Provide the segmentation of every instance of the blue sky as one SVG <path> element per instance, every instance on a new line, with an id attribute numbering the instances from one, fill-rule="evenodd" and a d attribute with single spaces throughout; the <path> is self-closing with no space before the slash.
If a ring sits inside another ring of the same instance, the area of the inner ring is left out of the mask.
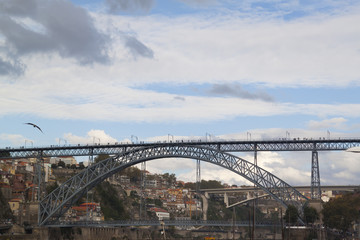
<path id="1" fill-rule="evenodd" d="M 262 0 L 86 0 L 33 0 L 25 2 L 18 0 L 1 0 L 0 8 L 0 147 L 29 145 L 40 146 L 57 144 L 100 143 L 130 141 L 132 135 L 143 141 L 167 140 L 170 135 L 177 139 L 200 139 L 211 133 L 213 139 L 247 139 L 250 132 L 252 139 L 283 138 L 288 131 L 292 137 L 308 138 L 331 137 L 360 137 L 360 66 L 360 2 L 353 0 L 300 1 Z M 264 167 L 293 184 L 309 184 L 311 155 L 275 153 L 260 153 L 259 160 Z M 322 183 L 355 184 L 359 182 L 359 156 L 352 153 L 321 153 Z M 155 172 L 177 172 L 185 179 L 195 179 L 194 163 L 175 159 L 172 164 L 148 164 L 148 168 Z M 227 182 L 240 184 L 244 181 L 213 166 L 204 165 L 203 178 L 213 178 Z M 29 126 L 24 122 L 34 122 L 43 129 L 44 134 Z M 251 160 L 253 156 L 244 156 Z"/>

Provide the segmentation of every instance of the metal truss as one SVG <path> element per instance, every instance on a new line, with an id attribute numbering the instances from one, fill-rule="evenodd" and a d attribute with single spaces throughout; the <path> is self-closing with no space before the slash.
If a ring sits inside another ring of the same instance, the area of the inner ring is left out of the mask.
<path id="1" fill-rule="evenodd" d="M 318 153 L 317 151 L 313 151 L 312 154 L 312 161 L 311 184 L 311 198 L 313 199 L 317 199 L 317 200 L 321 199 L 321 194 L 320 177 L 320 173 L 318 159 Z"/>
<path id="2" fill-rule="evenodd" d="M 50 221 L 56 221 L 83 195 L 90 189 L 115 173 L 127 167 L 143 162 L 155 159 L 166 158 L 187 158 L 209 162 L 225 168 L 238 174 L 248 180 L 254 183 L 278 201 L 284 206 L 290 204 L 295 205 L 302 213 L 302 204 L 301 200 L 307 200 L 307 198 L 301 194 L 295 189 L 285 182 L 274 175 L 259 167 L 245 160 L 230 154 L 214 149 L 199 146 L 187 145 L 157 145 L 159 146 L 137 147 L 129 148 L 125 151 L 117 155 L 90 166 L 68 180 L 44 198 L 39 205 L 39 225 L 45 225 Z M 170 165 L 171 159 L 168 160 Z"/>
<path id="3" fill-rule="evenodd" d="M 188 142 L 182 141 L 158 143 L 114 144 L 75 145 L 67 146 L 56 146 L 29 148 L 22 147 L 20 148 L 10 148 L 0 149 L 0 158 L 37 158 L 41 153 L 43 157 L 68 156 L 90 156 L 104 154 L 113 155 L 128 151 L 129 148 L 140 147 L 153 147 L 161 145 L 164 146 L 192 146 L 205 147 L 219 150 L 225 152 L 238 152 L 261 151 L 311 151 L 315 150 L 320 151 L 324 151 L 345 150 L 354 147 L 360 146 L 360 139 L 336 139 L 327 140 L 321 139 L 317 140 L 309 139 L 298 140 L 283 140 L 261 141 L 222 141 L 206 142 L 196 141 Z"/>

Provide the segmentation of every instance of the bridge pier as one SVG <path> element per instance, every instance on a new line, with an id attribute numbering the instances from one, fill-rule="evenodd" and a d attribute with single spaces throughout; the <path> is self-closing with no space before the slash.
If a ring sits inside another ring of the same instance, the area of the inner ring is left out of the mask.
<path id="1" fill-rule="evenodd" d="M 205 193 L 205 195 L 201 194 L 201 195 L 203 202 L 203 220 L 206 221 L 207 221 L 207 217 L 208 203 L 208 194 Z"/>
<path id="2" fill-rule="evenodd" d="M 229 205 L 229 201 L 227 193 L 224 193 L 224 202 L 227 208 Z"/>
<path id="3" fill-rule="evenodd" d="M 320 200 L 321 198 L 321 193 L 320 178 L 320 174 L 318 158 L 318 152 L 315 150 L 312 151 L 312 156 L 311 175 L 311 199 Z"/>

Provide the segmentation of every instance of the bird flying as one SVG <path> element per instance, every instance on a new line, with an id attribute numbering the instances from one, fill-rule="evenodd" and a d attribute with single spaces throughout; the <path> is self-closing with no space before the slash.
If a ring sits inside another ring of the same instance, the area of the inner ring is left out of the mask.
<path id="1" fill-rule="evenodd" d="M 33 126 L 33 127 L 38 129 L 39 130 L 43 133 L 43 132 L 40 127 L 35 124 L 28 122 L 30 123 L 23 123 L 25 124 Z"/>

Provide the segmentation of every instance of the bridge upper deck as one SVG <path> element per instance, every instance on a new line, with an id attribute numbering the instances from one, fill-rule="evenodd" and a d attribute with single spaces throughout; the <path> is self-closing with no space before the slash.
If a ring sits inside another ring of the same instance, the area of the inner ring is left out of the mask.
<path id="1" fill-rule="evenodd" d="M 142 148 L 158 146 L 177 146 L 181 147 L 188 146 L 198 146 L 211 148 L 226 152 L 243 152 L 266 151 L 337 151 L 346 150 L 353 147 L 360 147 L 360 138 L 346 139 L 339 139 L 292 139 L 264 140 L 240 141 L 193 141 L 178 140 L 171 142 L 143 142 L 137 143 L 93 144 L 83 145 L 79 144 L 75 145 L 65 145 L 61 146 L 57 145 L 53 145 L 46 147 L 27 147 L 11 148 L 9 147 L 0 149 L 0 158 L 23 158 L 36 157 L 40 155 L 45 157 L 66 156 L 87 156 L 104 154 L 111 155 L 120 153 L 135 148 Z"/>

